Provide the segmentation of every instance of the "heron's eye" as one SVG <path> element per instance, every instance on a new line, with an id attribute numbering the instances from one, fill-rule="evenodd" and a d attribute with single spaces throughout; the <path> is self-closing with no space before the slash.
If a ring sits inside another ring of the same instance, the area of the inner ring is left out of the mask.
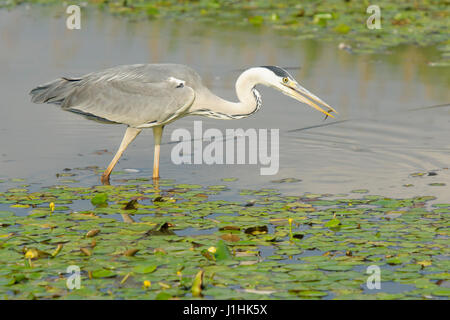
<path id="1" fill-rule="evenodd" d="M 284 84 L 287 84 L 289 80 L 287 77 L 284 77 L 282 80 Z"/>

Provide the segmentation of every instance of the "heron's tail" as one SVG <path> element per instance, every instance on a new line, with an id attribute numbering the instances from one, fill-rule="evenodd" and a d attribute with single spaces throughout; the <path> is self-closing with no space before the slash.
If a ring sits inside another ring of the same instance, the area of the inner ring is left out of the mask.
<path id="1" fill-rule="evenodd" d="M 64 77 L 34 88 L 30 92 L 31 97 L 32 95 L 31 101 L 34 103 L 45 103 L 62 104 L 64 101 L 79 85 L 81 78 L 64 78 Z"/>

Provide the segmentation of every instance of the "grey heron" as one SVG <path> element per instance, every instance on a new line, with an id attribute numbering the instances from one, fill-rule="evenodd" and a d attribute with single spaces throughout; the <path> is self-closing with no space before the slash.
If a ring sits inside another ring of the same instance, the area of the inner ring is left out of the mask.
<path id="1" fill-rule="evenodd" d="M 152 128 L 154 136 L 154 155 L 153 178 L 159 178 L 160 145 L 164 126 L 182 117 L 189 115 L 199 115 L 219 119 L 240 119 L 250 116 L 260 109 L 262 103 L 260 94 L 254 87 L 259 84 L 272 87 L 291 97 L 316 109 L 328 116 L 333 117 L 332 112 L 338 113 L 332 107 L 304 88 L 285 70 L 276 66 L 253 67 L 246 70 L 238 77 L 235 85 L 238 102 L 231 102 L 223 99 L 214 94 L 203 84 L 200 75 L 188 66 L 176 64 L 137 64 L 119 66 L 77 77 L 63 77 L 35 88 L 30 92 L 32 103 L 50 103 L 60 105 L 62 109 L 79 114 L 89 119 L 105 123 L 116 123 L 128 125 L 125 134 L 117 152 L 100 179 L 104 183 L 108 183 L 111 172 L 127 147 L 144 128 Z"/>

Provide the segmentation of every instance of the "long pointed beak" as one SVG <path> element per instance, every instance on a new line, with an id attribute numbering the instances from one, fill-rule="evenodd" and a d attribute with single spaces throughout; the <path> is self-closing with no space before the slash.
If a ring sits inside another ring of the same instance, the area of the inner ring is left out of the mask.
<path id="1" fill-rule="evenodd" d="M 308 105 L 313 108 L 323 113 L 327 116 L 334 117 L 331 113 L 333 112 L 337 114 L 337 111 L 322 100 L 295 82 L 292 82 L 285 86 L 289 89 L 288 90 L 287 94 L 293 98 Z M 327 111 L 322 108 L 323 107 L 329 108 Z M 321 106 L 317 105 L 320 104 Z"/>

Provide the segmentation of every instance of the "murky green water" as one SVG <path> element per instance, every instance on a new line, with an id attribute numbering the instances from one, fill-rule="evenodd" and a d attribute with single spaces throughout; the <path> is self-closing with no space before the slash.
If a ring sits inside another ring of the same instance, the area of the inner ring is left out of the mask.
<path id="1" fill-rule="evenodd" d="M 228 201 L 226 214 L 236 209 L 233 202 L 244 202 L 260 194 L 238 194 L 244 189 L 275 188 L 286 196 L 296 196 L 305 202 L 304 193 L 332 194 L 349 193 L 342 202 L 347 206 L 350 198 L 361 198 L 362 194 L 350 190 L 367 189 L 367 194 L 411 199 L 420 196 L 434 196 L 437 200 L 426 202 L 419 199 L 405 203 L 376 203 L 375 216 L 395 207 L 414 211 L 417 206 L 438 210 L 430 204 L 450 202 L 450 173 L 448 169 L 450 160 L 450 107 L 412 109 L 449 103 L 449 74 L 447 69 L 431 67 L 427 63 L 440 54 L 432 48 L 399 47 L 384 55 L 353 55 L 337 49 L 339 43 L 298 40 L 261 27 L 242 29 L 169 21 L 129 21 L 93 12 L 84 17 L 81 31 L 67 31 L 63 12 L 52 9 L 32 9 L 18 8 L 11 11 L 0 11 L 0 112 L 0 178 L 8 182 L 0 183 L 0 192 L 26 183 L 29 190 L 37 191 L 46 186 L 57 184 L 86 187 L 99 184 L 99 175 L 90 170 L 74 170 L 74 177 L 55 177 L 65 169 L 107 165 L 120 142 L 125 128 L 119 125 L 103 125 L 60 110 L 55 106 L 30 104 L 28 93 L 34 86 L 63 75 L 79 75 L 119 64 L 173 62 L 190 65 L 202 75 L 205 82 L 214 92 L 228 99 L 235 100 L 234 83 L 242 69 L 250 66 L 273 65 L 289 67 L 292 74 L 302 85 L 321 97 L 341 113 L 338 119 L 324 121 L 320 114 L 268 88 L 260 88 L 264 107 L 255 115 L 244 120 L 228 121 L 187 117 L 168 126 L 163 137 L 161 172 L 163 178 L 176 180 L 177 184 L 228 185 L 217 195 L 208 195 L 210 200 Z M 263 268 L 276 268 L 273 272 L 287 272 L 282 265 L 299 260 L 341 271 L 363 272 L 351 267 L 361 260 L 347 261 L 346 267 L 332 265 L 324 258 L 304 258 L 312 252 L 320 255 L 332 249 L 328 241 L 343 240 L 348 234 L 332 234 L 325 222 L 334 217 L 332 208 L 315 218 L 304 214 L 300 216 L 278 212 L 277 201 L 286 205 L 296 199 L 260 199 L 263 209 L 236 214 L 250 217 L 237 222 L 241 231 L 256 225 L 269 225 L 268 235 L 252 244 L 248 235 L 241 236 L 245 250 L 253 250 L 256 243 L 265 261 Z M 203 128 L 272 128 L 280 128 L 280 170 L 276 176 L 261 176 L 258 165 L 174 165 L 170 160 L 170 134 L 176 128 L 193 129 L 193 120 L 203 120 Z M 129 147 L 116 170 L 136 169 L 140 172 L 112 176 L 112 183 L 131 183 L 122 179 L 151 177 L 153 138 L 149 131 L 144 133 Z M 218 225 L 211 223 L 194 223 L 185 217 L 177 219 L 171 208 L 165 208 L 159 218 L 146 217 L 151 224 L 177 220 L 177 238 L 200 235 L 202 246 L 215 245 Z M 290 248 L 286 220 L 294 215 L 300 232 L 305 218 L 311 219 L 321 227 L 312 231 L 301 249 Z M 322 282 L 322 286 L 289 288 L 296 297 L 322 297 L 331 284 Z M 376 222 L 359 217 L 344 222 L 352 236 L 360 219 L 375 231 L 369 235 L 364 232 L 357 241 L 376 241 Z M 403 241 L 410 241 L 407 231 L 421 215 L 444 223 L 446 208 L 441 219 L 434 211 L 416 213 L 401 221 L 406 227 Z M 230 224 L 233 216 L 226 216 L 215 203 L 208 218 L 221 220 L 221 226 Z M 380 228 L 382 247 L 389 246 L 389 234 L 396 225 L 385 221 Z M 70 206 L 71 211 L 93 210 L 87 198 L 83 201 L 77 195 Z M 20 216 L 29 215 L 31 208 L 13 208 L 7 203 L 0 205 L 0 210 L 13 211 Z M 387 265 L 407 264 L 405 273 L 421 265 L 402 258 Z M 398 282 L 387 283 L 392 289 L 383 292 L 394 293 L 411 289 Z M 225 280 L 215 284 L 223 287 L 232 277 L 231 271 L 218 268 Z M 358 295 L 349 288 L 350 292 L 326 293 L 327 298 Z M 74 229 L 85 231 L 93 227 L 92 223 L 77 222 Z M 294 271 L 313 278 L 321 276 L 313 269 Z M 110 226 L 112 235 L 119 226 L 108 218 L 101 223 Z M 167 251 L 188 250 L 190 240 Z M 448 237 L 434 229 L 438 246 Z M 271 237 L 283 238 L 281 246 L 270 246 Z M 425 242 L 428 224 L 415 237 Z M 294 177 L 302 181 L 287 183 L 271 181 Z M 60 217 L 46 217 L 48 223 L 62 224 Z M 396 281 L 398 273 L 385 271 L 389 281 Z M 370 248 L 370 255 L 386 254 L 382 249 Z M 322 199 L 316 199 L 315 210 L 322 213 Z M 269 219 L 283 219 L 281 230 Z M 225 182 L 220 179 L 238 176 L 238 181 Z M 422 258 L 426 247 L 422 246 L 415 258 Z M 146 226 L 136 226 L 129 233 L 142 231 Z M 208 204 L 202 204 L 202 212 L 197 218 L 206 214 Z M 227 298 L 231 292 L 218 291 L 217 295 Z M 174 239 L 157 240 L 162 247 Z M 376 199 L 356 202 L 363 207 Z M 446 269 L 444 262 L 437 262 L 437 270 Z M 25 178 L 25 182 L 10 182 L 11 178 Z M 185 200 L 194 195 L 178 191 Z M 187 275 L 192 276 L 198 269 L 191 266 Z M 313 246 L 325 234 L 328 240 Z M 117 200 L 126 201 L 128 195 L 121 194 Z M 350 279 L 343 287 L 354 288 Z M 346 121 L 326 126 L 321 125 L 342 120 Z M 156 265 L 167 263 L 157 257 Z M 273 297 L 286 298 L 287 294 L 277 294 Z M 258 277 L 250 287 L 259 286 Z M 340 274 L 341 279 L 349 279 L 350 275 Z M 405 246 L 402 254 L 412 254 Z M 270 210 L 269 218 L 261 210 Z M 108 234 L 102 240 L 113 241 Z M 73 250 L 81 244 L 72 242 Z M 240 273 L 242 277 L 255 268 Z M 96 214 L 112 214 L 99 210 Z M 261 196 L 273 196 L 271 192 Z"/>

